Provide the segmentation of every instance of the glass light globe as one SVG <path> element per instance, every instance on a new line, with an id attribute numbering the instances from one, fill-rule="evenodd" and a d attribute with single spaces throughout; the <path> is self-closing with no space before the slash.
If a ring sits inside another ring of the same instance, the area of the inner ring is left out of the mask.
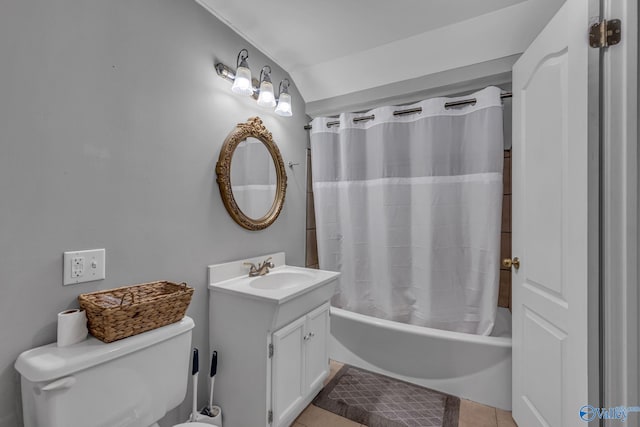
<path id="1" fill-rule="evenodd" d="M 292 116 L 291 97 L 288 93 L 281 93 L 279 99 L 277 106 L 275 110 L 275 113 L 281 116 L 288 117 Z"/>
<path id="2" fill-rule="evenodd" d="M 274 96 L 274 91 L 272 83 L 267 81 L 262 81 L 260 87 L 259 96 L 257 102 L 261 107 L 272 108 L 277 105 Z"/>
<path id="3" fill-rule="evenodd" d="M 240 66 L 236 71 L 235 78 L 231 90 L 235 93 L 242 95 L 253 95 L 253 89 L 251 81 L 251 73 L 250 69 L 246 67 Z"/>

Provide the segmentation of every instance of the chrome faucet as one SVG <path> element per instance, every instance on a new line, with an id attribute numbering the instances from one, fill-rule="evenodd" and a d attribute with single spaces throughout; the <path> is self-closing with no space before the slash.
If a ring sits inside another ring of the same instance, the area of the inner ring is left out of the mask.
<path id="1" fill-rule="evenodd" d="M 269 268 L 274 268 L 275 266 L 270 260 L 273 258 L 269 257 L 261 264 L 259 263 L 257 268 L 255 264 L 248 262 L 242 264 L 250 266 L 249 277 L 263 276 L 269 273 Z"/>

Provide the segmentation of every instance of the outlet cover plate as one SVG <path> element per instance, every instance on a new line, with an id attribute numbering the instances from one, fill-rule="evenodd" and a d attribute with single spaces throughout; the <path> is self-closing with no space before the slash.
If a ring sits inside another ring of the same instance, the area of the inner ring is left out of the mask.
<path id="1" fill-rule="evenodd" d="M 96 249 L 94 250 L 72 251 L 64 252 L 63 261 L 63 286 L 105 279 L 105 249 Z"/>

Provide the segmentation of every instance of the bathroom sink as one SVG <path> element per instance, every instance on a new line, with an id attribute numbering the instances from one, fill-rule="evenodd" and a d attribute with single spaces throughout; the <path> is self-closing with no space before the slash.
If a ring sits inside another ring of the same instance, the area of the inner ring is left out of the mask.
<path id="1" fill-rule="evenodd" d="M 210 316 L 221 322 L 239 312 L 244 313 L 248 323 L 264 325 L 269 331 L 274 331 L 330 300 L 334 292 L 340 273 L 330 271 L 292 266 L 285 263 L 285 253 L 276 253 L 258 257 L 209 266 Z M 248 262 L 257 265 L 262 263 L 269 258 L 274 265 L 265 276 L 249 277 Z"/>
<path id="2" fill-rule="evenodd" d="M 249 286 L 258 289 L 272 290 L 287 289 L 306 284 L 314 280 L 314 275 L 306 272 L 286 270 L 282 271 L 273 271 L 263 276 L 254 277 L 249 280 Z"/>
<path id="3" fill-rule="evenodd" d="M 245 312 L 248 321 L 267 324 L 272 331 L 330 300 L 333 295 L 340 273 L 336 272 L 292 266 L 285 263 L 285 253 L 276 253 L 258 257 L 209 266 L 210 316 L 213 312 L 217 317 L 227 310 Z M 269 257 L 274 266 L 265 276 L 249 277 L 248 263 L 258 265 L 264 262 Z"/>
<path id="4" fill-rule="evenodd" d="M 242 275 L 219 281 L 210 281 L 209 290 L 238 294 L 256 299 L 266 299 L 281 304 L 333 281 L 338 277 L 340 273 L 328 271 L 276 264 L 276 268 L 271 269 L 265 276 L 250 277 L 243 269 Z"/>

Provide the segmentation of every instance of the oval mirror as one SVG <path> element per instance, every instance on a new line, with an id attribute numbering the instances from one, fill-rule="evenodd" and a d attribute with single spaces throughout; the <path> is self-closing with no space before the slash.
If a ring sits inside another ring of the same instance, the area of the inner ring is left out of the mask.
<path id="1" fill-rule="evenodd" d="M 250 230 L 258 230 L 266 228 L 276 220 L 284 203 L 287 179 L 283 160 L 270 132 L 266 128 L 259 117 L 252 117 L 247 122 L 238 124 L 225 140 L 216 166 L 217 180 L 224 205 L 231 216 L 239 225 Z"/>

